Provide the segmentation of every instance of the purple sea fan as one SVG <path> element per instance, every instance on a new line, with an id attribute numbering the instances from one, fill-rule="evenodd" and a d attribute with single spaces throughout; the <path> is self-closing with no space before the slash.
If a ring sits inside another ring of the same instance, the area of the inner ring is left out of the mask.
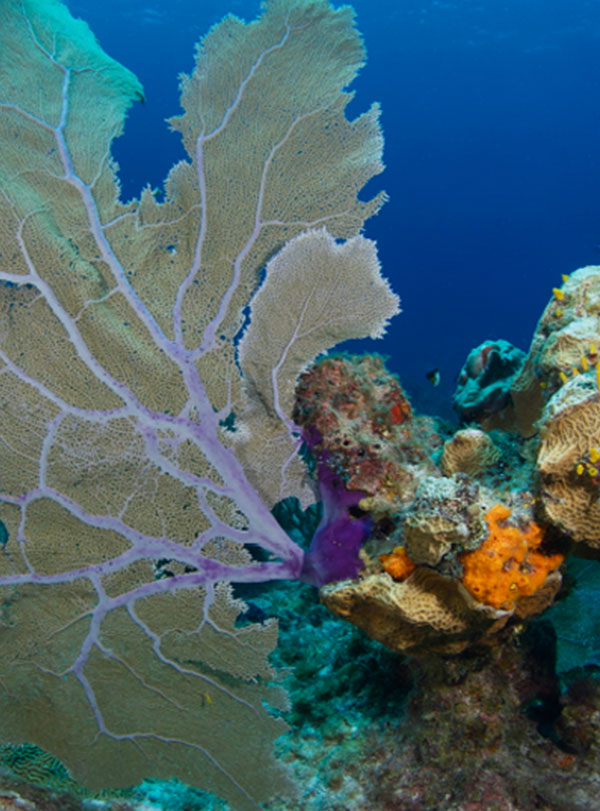
<path id="1" fill-rule="evenodd" d="M 198 47 L 196 71 L 182 82 L 183 114 L 170 122 L 183 138 L 189 159 L 172 167 L 161 202 L 146 188 L 139 199 L 122 204 L 110 142 L 121 132 L 126 109 L 143 91 L 133 75 L 103 53 L 84 22 L 74 20 L 57 0 L 8 0 L 0 5 L 0 516 L 2 525 L 0 640 L 0 736 L 6 743 L 33 742 L 62 760 L 76 779 L 93 789 L 133 785 L 145 777 L 176 778 L 224 796 L 235 809 L 255 808 L 268 797 L 292 791 L 286 771 L 272 759 L 271 744 L 286 726 L 265 707 L 285 707 L 285 697 L 266 658 L 276 642 L 276 623 L 236 627 L 242 604 L 232 598 L 230 583 L 299 577 L 304 555 L 275 522 L 269 507 L 284 495 L 309 496 L 289 400 L 297 374 L 314 356 L 342 338 L 380 333 L 398 303 L 380 274 L 373 243 L 358 235 L 364 219 L 377 211 L 384 197 L 359 202 L 355 194 L 382 166 L 377 108 L 348 122 L 343 91 L 365 57 L 348 7 L 335 11 L 322 0 L 270 0 L 261 19 L 248 25 L 228 16 Z M 251 542 L 268 552 L 265 562 L 252 560 L 244 545 Z M 240 344 L 245 308 L 250 304 L 250 324 Z M 266 265 L 265 283 L 255 291 Z"/>

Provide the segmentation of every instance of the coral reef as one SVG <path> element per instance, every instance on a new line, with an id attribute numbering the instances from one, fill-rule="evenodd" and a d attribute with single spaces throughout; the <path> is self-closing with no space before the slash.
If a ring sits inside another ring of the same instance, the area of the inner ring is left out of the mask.
<path id="1" fill-rule="evenodd" d="M 482 429 L 462 429 L 441 446 L 443 429 L 424 434 L 398 382 L 385 369 L 380 358 L 339 356 L 316 361 L 299 380 L 294 418 L 301 427 L 308 451 L 314 456 L 321 483 L 325 469 L 338 478 L 343 488 L 335 497 L 340 505 L 354 503 L 344 516 L 345 525 L 323 525 L 339 548 L 369 524 L 360 552 L 363 565 L 350 574 L 321 579 L 321 598 L 326 606 L 393 650 L 418 655 L 431 651 L 456 653 L 498 632 L 510 621 L 519 622 L 551 605 L 562 580 L 559 569 L 565 554 L 546 543 L 545 530 L 533 517 L 534 493 L 522 484 L 532 485 L 533 471 L 524 477 L 505 475 L 500 465 L 507 440 L 499 438 L 497 443 Z M 524 458 L 512 453 L 505 458 L 515 466 L 529 467 Z M 332 549 L 327 554 L 333 560 L 341 553 Z"/>
<path id="2" fill-rule="evenodd" d="M 364 565 L 358 577 L 325 585 L 321 592 L 325 605 L 395 650 L 421 655 L 425 651 L 455 652 L 491 638 L 505 627 L 516 627 L 551 606 L 561 586 L 561 565 L 574 545 L 600 548 L 600 393 L 594 329 L 600 309 L 600 270 L 588 267 L 566 278 L 542 317 L 528 357 L 503 341 L 487 342 L 471 352 L 461 375 L 455 400 L 464 416 L 479 419 L 483 427 L 458 429 L 439 446 L 445 430 L 437 425 L 437 443 L 428 443 L 416 428 L 424 420 L 413 413 L 398 383 L 391 379 L 377 358 L 340 358 L 320 360 L 305 373 L 297 393 L 296 417 L 310 452 L 331 453 L 331 459 L 320 460 L 341 474 L 346 490 L 367 494 L 355 503 L 373 522 L 361 552 Z M 511 432 L 512 394 L 535 366 L 537 395 L 543 399 L 533 440 Z M 383 405 L 397 397 L 398 425 L 393 425 Z M 502 413 L 503 430 L 487 427 L 495 413 Z M 583 336 L 572 344 L 572 336 Z"/>
<path id="3" fill-rule="evenodd" d="M 439 499 L 433 501 L 430 517 L 424 517 L 423 525 L 429 524 L 429 534 L 421 530 L 412 540 L 405 523 L 407 547 L 396 547 L 392 553 L 379 556 L 384 573 L 371 573 L 357 580 L 338 582 L 321 588 L 323 603 L 336 615 L 349 620 L 391 649 L 411 654 L 431 652 L 457 653 L 472 644 L 498 632 L 512 616 L 520 619 L 541 612 L 551 604 L 561 584 L 559 568 L 564 558 L 560 552 L 546 554 L 539 550 L 543 540 L 542 529 L 532 520 L 523 528 L 506 524 L 512 510 L 502 505 L 495 505 L 483 516 L 469 515 L 471 526 L 477 525 L 477 531 L 469 533 L 468 524 L 459 521 L 445 525 Z M 444 558 L 444 565 L 432 568 Z M 519 519 L 523 522 L 523 508 Z"/>
<path id="4" fill-rule="evenodd" d="M 487 341 L 469 353 L 454 401 L 460 419 L 480 425 L 453 432 L 436 419 L 415 414 L 401 385 L 379 356 L 321 356 L 344 338 L 381 335 L 400 304 L 381 273 L 375 245 L 359 233 L 386 196 L 362 200 L 358 193 L 382 167 L 377 107 L 350 121 L 345 116 L 349 85 L 365 56 L 348 7 L 335 10 L 323 0 L 270 0 L 251 26 L 231 16 L 213 28 L 198 50 L 196 70 L 182 81 L 182 115 L 172 119 L 189 156 L 171 169 L 160 200 L 148 190 L 124 205 L 110 151 L 128 107 L 143 91 L 134 76 L 103 53 L 88 28 L 56 0 L 8 0 L 0 6 L 0 125 L 7 147 L 0 152 L 1 254 L 0 594 L 2 768 L 12 770 L 16 792 L 0 794 L 4 808 L 52 808 L 42 797 L 70 796 L 59 808 L 81 807 L 91 791 L 132 786 L 150 775 L 210 790 L 236 808 L 449 808 L 589 809 L 598 798 L 599 708 L 594 632 L 583 677 L 561 699 L 553 635 L 533 619 L 573 587 L 562 583 L 564 562 L 572 550 L 598 556 L 600 471 L 600 268 L 585 268 L 564 279 L 541 318 L 528 356 L 504 341 Z M 294 757 L 316 773 L 313 745 L 297 738 L 284 757 L 273 757 L 273 744 L 286 730 L 285 713 L 313 734 L 319 723 L 331 791 L 325 800 L 313 783 L 300 794 L 291 779 Z M 371 680 L 376 665 L 406 688 L 383 706 L 381 684 Z M 140 794 L 129 796 L 93 799 L 97 807 L 135 808 Z M 222 800 L 179 792 L 181 808 L 219 806 Z M 365 735 L 354 701 L 385 722 Z M 281 681 L 293 679 L 298 670 L 297 709 L 290 711 Z M 276 652 L 275 606 L 279 608 L 288 651 Z M 281 591 L 263 584 L 287 580 L 289 618 Z M 358 628 L 390 650 L 379 653 Z M 21 787 L 39 781 L 45 796 Z M 156 787 L 142 798 L 168 796 Z"/>
<path id="5" fill-rule="evenodd" d="M 310 408 L 303 407 L 302 431 L 308 450 L 331 448 L 344 486 L 352 493 L 362 493 L 354 520 L 371 519 L 370 532 L 360 552 L 364 566 L 355 577 L 323 585 L 320 600 L 335 615 L 347 620 L 391 650 L 409 655 L 416 686 L 403 720 L 410 731 L 377 768 L 378 787 L 362 805 L 420 809 L 546 809 L 550 811 L 584 811 L 596 805 L 600 744 L 598 647 L 595 560 L 572 566 L 564 583 L 565 561 L 573 550 L 597 557 L 600 495 L 600 366 L 597 362 L 600 268 L 587 268 L 565 278 L 542 317 L 527 360 L 499 342 L 487 343 L 472 352 L 459 387 L 459 402 L 468 388 L 478 428 L 461 428 L 449 436 L 440 423 L 427 435 L 414 429 L 425 421 L 408 406 L 402 408 L 402 432 L 374 430 L 367 380 L 400 391 L 378 364 L 365 358 L 326 359 L 315 363 L 303 376 L 303 386 L 324 377 L 320 368 L 336 368 L 335 390 L 315 389 Z M 578 632 L 582 599 L 589 608 L 584 641 Z M 535 619 L 549 608 L 560 637 L 548 621 Z M 345 415 L 350 401 L 359 404 L 347 423 Z M 352 394 L 360 367 L 361 397 Z M 535 388 L 523 388 L 533 369 Z M 581 674 L 566 674 L 570 660 Z M 373 473 L 354 478 L 348 471 Z M 306 390 L 300 390 L 298 402 L 303 404 Z M 313 428 L 318 424 L 335 439 Z M 570 685 L 561 699 L 561 685 Z"/>

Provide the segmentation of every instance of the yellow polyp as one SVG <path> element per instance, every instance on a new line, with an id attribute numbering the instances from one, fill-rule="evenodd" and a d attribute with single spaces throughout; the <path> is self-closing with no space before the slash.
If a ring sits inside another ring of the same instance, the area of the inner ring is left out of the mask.
<path id="1" fill-rule="evenodd" d="M 597 354 L 596 345 L 593 343 L 591 343 L 589 349 L 589 354 L 591 355 L 595 355 Z"/>
<path id="2" fill-rule="evenodd" d="M 589 458 L 591 463 L 594 464 L 600 459 L 600 452 L 598 448 L 594 447 L 592 447 L 589 451 Z"/>
<path id="3" fill-rule="evenodd" d="M 563 314 L 563 310 L 559 308 L 557 308 L 554 313 L 556 317 L 561 317 Z"/>
<path id="4" fill-rule="evenodd" d="M 600 389 L 600 364 L 597 364 L 595 368 L 596 380 L 597 388 Z"/>
<path id="5" fill-rule="evenodd" d="M 562 274 L 562 279 L 563 283 L 567 282 L 569 280 L 570 276 L 566 274 Z"/>
<path id="6" fill-rule="evenodd" d="M 560 301 L 564 299 L 564 291 L 563 291 L 559 288 L 553 288 L 553 294 L 556 299 Z"/>
<path id="7" fill-rule="evenodd" d="M 563 384 L 567 383 L 568 378 L 564 371 L 560 371 L 559 374 L 560 380 L 561 380 Z"/>
<path id="8" fill-rule="evenodd" d="M 572 372 L 573 376 L 580 374 L 580 369 L 579 371 L 578 367 L 573 367 Z"/>
<path id="9" fill-rule="evenodd" d="M 583 355 L 580 360 L 580 363 L 582 368 L 584 372 L 588 371 L 589 366 L 587 358 Z"/>
<path id="10" fill-rule="evenodd" d="M 597 467 L 590 465 L 587 469 L 588 474 L 593 478 L 597 476 L 599 471 Z"/>
<path id="11" fill-rule="evenodd" d="M 539 385 L 541 389 L 545 389 L 547 387 L 547 383 L 543 381 L 540 381 Z"/>
<path id="12" fill-rule="evenodd" d="M 581 476 L 583 474 L 584 470 L 585 469 L 583 464 L 581 463 L 579 463 L 576 468 L 576 471 L 577 475 Z"/>

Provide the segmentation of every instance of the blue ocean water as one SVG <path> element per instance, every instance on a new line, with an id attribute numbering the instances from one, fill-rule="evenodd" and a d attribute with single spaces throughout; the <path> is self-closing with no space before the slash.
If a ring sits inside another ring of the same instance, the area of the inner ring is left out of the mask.
<path id="1" fill-rule="evenodd" d="M 386 172 L 370 185 L 387 190 L 391 199 L 378 216 L 367 223 L 366 235 L 377 240 L 384 272 L 402 298 L 403 314 L 395 319 L 384 340 L 353 347 L 390 355 L 389 367 L 398 374 L 420 410 L 448 415 L 455 378 L 469 350 L 488 338 L 504 338 L 527 350 L 538 317 L 560 275 L 587 264 L 600 263 L 600 152 L 598 148 L 600 80 L 600 3 L 594 0 L 354 0 L 358 24 L 366 43 L 369 61 L 354 85 L 357 94 L 349 110 L 354 115 L 376 101 L 382 103 Z M 162 120 L 178 112 L 177 74 L 193 69 L 193 44 L 228 11 L 250 20 L 259 12 L 258 0 L 165 0 L 148 3 L 137 0 L 69 0 L 71 10 L 88 21 L 106 51 L 133 70 L 145 85 L 146 102 L 132 110 L 125 134 L 115 145 L 125 196 L 137 195 L 146 182 L 159 185 L 173 162 L 184 155 L 177 135 L 169 132 Z M 434 389 L 424 375 L 435 366 L 441 370 L 441 385 Z"/>

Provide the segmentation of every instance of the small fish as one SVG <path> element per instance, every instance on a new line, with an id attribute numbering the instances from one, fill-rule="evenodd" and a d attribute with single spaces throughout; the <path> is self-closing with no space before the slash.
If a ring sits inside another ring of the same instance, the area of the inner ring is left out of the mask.
<path id="1" fill-rule="evenodd" d="M 441 378 L 439 369 L 436 368 L 426 373 L 426 377 L 431 384 L 435 387 L 439 385 Z"/>

